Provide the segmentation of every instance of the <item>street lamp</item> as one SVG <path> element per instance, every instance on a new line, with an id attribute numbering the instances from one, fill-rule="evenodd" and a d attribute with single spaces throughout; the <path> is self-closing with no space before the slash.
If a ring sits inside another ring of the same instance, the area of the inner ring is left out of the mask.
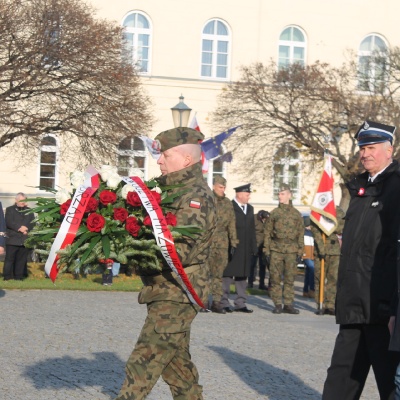
<path id="1" fill-rule="evenodd" d="M 179 103 L 173 107 L 171 108 L 174 125 L 176 127 L 185 127 L 188 125 L 191 109 L 183 102 L 184 98 L 182 94 L 179 98 Z"/>

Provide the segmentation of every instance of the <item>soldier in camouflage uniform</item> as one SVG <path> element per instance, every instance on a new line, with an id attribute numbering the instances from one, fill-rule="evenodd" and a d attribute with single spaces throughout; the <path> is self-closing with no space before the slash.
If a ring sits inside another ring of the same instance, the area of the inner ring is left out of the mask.
<path id="1" fill-rule="evenodd" d="M 291 192 L 290 188 L 287 184 L 283 184 L 279 191 L 279 206 L 272 211 L 265 227 L 264 248 L 264 253 L 270 265 L 270 294 L 275 306 L 273 313 L 278 314 L 283 313 L 298 314 L 299 310 L 293 307 L 294 297 L 294 281 L 297 270 L 297 264 L 301 259 L 304 247 L 304 231 L 303 220 L 300 212 L 293 207 L 291 203 Z M 282 276 L 284 285 L 283 290 L 283 300 L 284 306 L 282 309 L 282 291 L 281 284 Z"/>
<path id="2" fill-rule="evenodd" d="M 314 238 L 314 256 L 315 288 L 315 300 L 318 304 L 317 315 L 321 315 L 326 314 L 331 315 L 335 315 L 335 303 L 337 280 L 340 257 L 341 249 L 341 236 L 344 224 L 344 212 L 340 207 L 336 207 L 337 219 L 338 224 L 334 232 L 330 235 L 324 238 L 323 237 L 323 233 L 319 227 L 313 223 L 311 224 L 311 228 Z M 325 279 L 324 292 L 324 299 L 322 309 L 320 306 L 320 295 L 319 290 L 320 286 L 321 262 L 324 258 L 324 275 Z"/>
<path id="3" fill-rule="evenodd" d="M 139 295 L 139 303 L 147 305 L 148 315 L 134 349 L 126 365 L 126 377 L 117 399 L 122 400 L 144 399 L 161 376 L 169 386 L 174 399 L 202 400 L 203 396 L 197 369 L 191 360 L 189 348 L 191 323 L 197 314 L 199 307 L 192 304 L 164 259 L 159 261 L 163 263 L 163 273 L 156 271 L 152 274 L 139 270 L 144 286 Z M 158 160 L 162 175 L 159 179 L 161 185 L 183 185 L 171 190 L 176 193 L 183 192 L 172 204 L 178 225 L 195 225 L 201 228 L 201 233 L 194 238 L 185 238 L 174 242 L 190 282 L 203 302 L 207 300 L 209 286 L 208 279 L 209 273 L 207 263 L 212 236 L 216 225 L 216 218 L 214 196 L 203 178 L 200 160 L 201 151 L 199 143 L 204 137 L 202 133 L 189 128 L 175 128 L 161 133 L 155 138 L 162 154 Z"/>
<path id="4" fill-rule="evenodd" d="M 210 260 L 210 275 L 211 277 L 210 290 L 212 297 L 211 311 L 224 314 L 226 313 L 225 309 L 221 306 L 220 301 L 223 294 L 222 283 L 222 279 L 223 273 L 228 263 L 228 253 L 234 253 L 238 243 L 235 220 L 235 215 L 232 203 L 225 195 L 226 179 L 221 176 L 215 176 L 213 184 L 213 192 L 216 198 L 217 226 L 212 240 Z"/>

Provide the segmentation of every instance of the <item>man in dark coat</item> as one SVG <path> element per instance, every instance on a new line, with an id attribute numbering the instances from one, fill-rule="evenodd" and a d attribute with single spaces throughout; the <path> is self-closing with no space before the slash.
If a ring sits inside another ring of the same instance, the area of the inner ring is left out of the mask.
<path id="1" fill-rule="evenodd" d="M 5 223 L 6 221 L 6 233 L 7 237 L 6 242 L 6 253 L 3 272 L 4 280 L 14 279 L 17 280 L 22 280 L 26 272 L 26 267 L 28 255 L 30 250 L 24 246 L 24 243 L 27 238 L 28 233 L 33 227 L 33 223 L 34 215 L 25 213 L 29 208 L 27 207 L 25 194 L 20 192 L 16 196 L 14 205 L 6 208 Z"/>
<path id="2" fill-rule="evenodd" d="M 229 263 L 224 272 L 222 281 L 223 287 L 223 295 L 220 303 L 226 312 L 232 312 L 229 301 L 230 286 L 234 278 L 236 290 L 236 297 L 234 301 L 235 306 L 234 311 L 249 313 L 254 311 L 247 308 L 246 304 L 247 298 L 246 292 L 247 278 L 250 272 L 250 267 L 253 255 L 258 253 L 255 230 L 254 215 L 254 210 L 252 206 L 248 204 L 250 197 L 251 190 L 250 183 L 242 186 L 235 188 L 236 196 L 232 201 L 236 219 L 236 225 L 237 237 L 239 243 Z"/>
<path id="3" fill-rule="evenodd" d="M 366 171 L 356 177 L 347 184 L 351 197 L 349 207 L 346 214 L 342 240 L 341 257 L 339 266 L 336 302 L 336 321 L 340 326 L 323 392 L 323 400 L 342 400 L 359 399 L 372 364 L 381 400 L 394 399 L 395 384 L 394 379 L 396 368 L 400 358 L 398 353 L 388 351 L 390 336 L 388 326 L 390 311 L 390 302 L 396 288 L 397 237 L 400 224 L 400 176 L 398 162 L 392 159 L 393 148 L 392 144 L 395 127 L 384 125 L 367 120 L 359 129 L 356 136 L 360 150 L 360 160 Z"/>
<path id="4" fill-rule="evenodd" d="M 5 244 L 6 230 L 6 226 L 2 204 L 0 201 L 0 255 L 4 255 L 5 253 Z"/>

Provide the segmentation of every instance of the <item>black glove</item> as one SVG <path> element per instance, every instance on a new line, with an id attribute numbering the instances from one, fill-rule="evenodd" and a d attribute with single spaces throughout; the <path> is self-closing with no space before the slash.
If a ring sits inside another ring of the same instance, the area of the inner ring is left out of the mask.
<path id="1" fill-rule="evenodd" d="M 229 262 L 230 261 L 232 260 L 236 250 L 236 247 L 230 247 L 228 258 Z"/>
<path id="2" fill-rule="evenodd" d="M 302 262 L 302 256 L 297 256 L 296 259 L 296 261 L 298 264 Z"/>
<path id="3" fill-rule="evenodd" d="M 266 264 L 268 267 L 270 264 L 270 255 L 266 255 L 264 254 L 265 265 Z"/>
<path id="4" fill-rule="evenodd" d="M 318 254 L 318 258 L 321 260 L 325 260 L 326 256 L 325 254 Z"/>

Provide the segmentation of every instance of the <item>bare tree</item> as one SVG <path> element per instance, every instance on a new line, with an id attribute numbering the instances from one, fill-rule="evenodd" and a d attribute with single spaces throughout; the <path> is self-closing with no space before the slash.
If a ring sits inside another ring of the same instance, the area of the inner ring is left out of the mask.
<path id="1" fill-rule="evenodd" d="M 109 22 L 95 18 L 95 11 L 82 0 L 0 0 L 0 148 L 17 142 L 24 155 L 36 148 L 45 134 L 52 133 L 63 139 L 67 143 L 71 154 L 83 154 L 89 162 L 109 157 L 115 152 L 117 144 L 122 138 L 144 133 L 150 128 L 152 121 L 149 110 L 150 101 L 142 89 L 139 78 L 131 65 L 123 62 L 123 33 L 121 27 Z"/>
<path id="2" fill-rule="evenodd" d="M 327 147 L 333 157 L 333 164 L 344 182 L 359 171 L 358 150 L 354 137 L 361 123 L 366 119 L 376 120 L 388 123 L 399 121 L 400 107 L 391 94 L 382 90 L 376 93 L 376 89 L 358 91 L 357 86 L 358 73 L 353 62 L 336 69 L 320 62 L 305 67 L 295 64 L 280 70 L 273 61 L 267 65 L 259 63 L 242 67 L 240 80 L 227 85 L 220 94 L 218 106 L 213 116 L 213 122 L 220 129 L 239 124 L 243 128 L 230 138 L 228 143 L 240 165 L 255 180 L 265 179 L 266 166 L 273 165 L 278 146 L 284 143 L 290 143 L 296 151 L 300 151 L 311 167 L 323 159 L 324 151 Z M 243 146 L 246 152 L 236 150 Z M 248 162 L 249 153 L 253 162 Z"/>

